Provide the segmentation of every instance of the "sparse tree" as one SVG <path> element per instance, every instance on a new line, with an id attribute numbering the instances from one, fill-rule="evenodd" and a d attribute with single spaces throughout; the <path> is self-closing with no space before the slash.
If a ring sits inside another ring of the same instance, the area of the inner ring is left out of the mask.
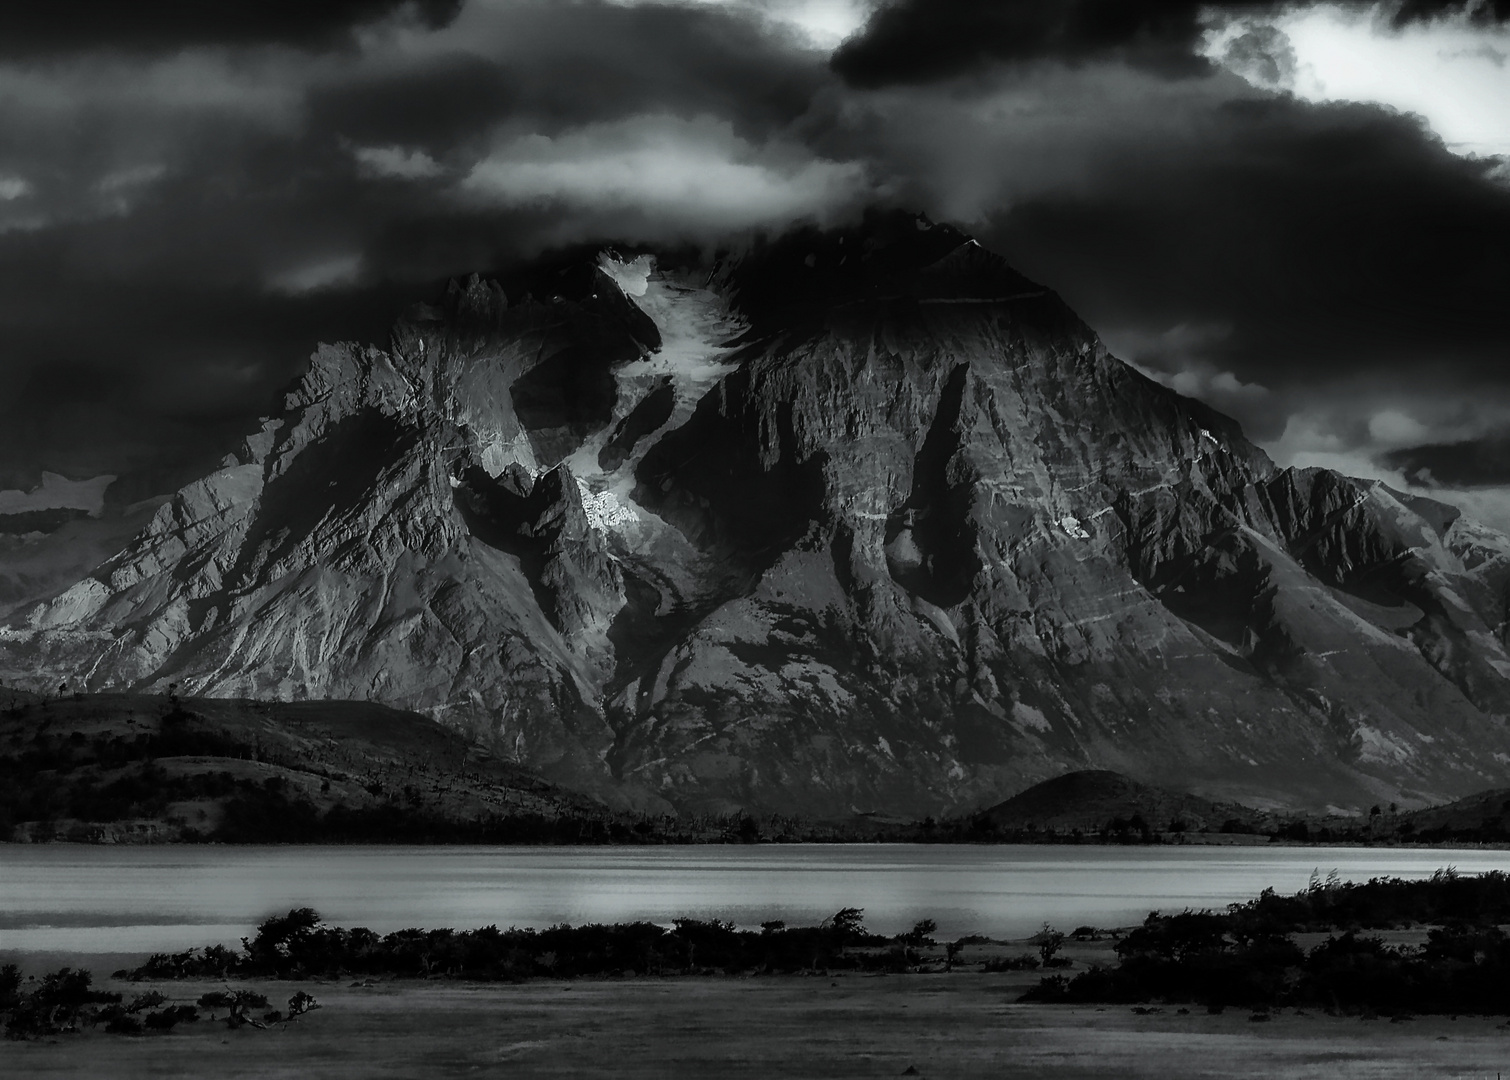
<path id="1" fill-rule="evenodd" d="M 311 994 L 301 990 L 288 999 L 287 1019 L 292 1020 L 308 1012 L 321 1007 L 318 1002 Z"/>
<path id="2" fill-rule="evenodd" d="M 946 971 L 952 971 L 953 966 L 958 960 L 966 943 L 964 938 L 955 941 L 946 943 Z"/>
<path id="3" fill-rule="evenodd" d="M 207 1010 L 212 1010 L 225 1009 L 227 1013 L 225 1021 L 228 1027 L 235 1028 L 250 1026 L 261 1029 L 265 1028 L 265 1024 L 246 1014 L 248 1009 L 267 1007 L 268 1001 L 267 996 L 248 990 L 228 990 L 205 993 L 198 1000 L 198 1005 Z"/>
<path id="4" fill-rule="evenodd" d="M 937 943 L 929 936 L 937 930 L 936 921 L 930 918 L 925 918 L 915 923 L 911 930 L 899 936 L 900 943 L 912 947 L 929 947 Z"/>
<path id="5" fill-rule="evenodd" d="M 1056 930 L 1049 923 L 1044 923 L 1041 930 L 1031 939 L 1032 944 L 1037 946 L 1041 962 L 1045 967 L 1056 966 L 1055 959 L 1064 944 L 1065 936 L 1062 932 Z"/>

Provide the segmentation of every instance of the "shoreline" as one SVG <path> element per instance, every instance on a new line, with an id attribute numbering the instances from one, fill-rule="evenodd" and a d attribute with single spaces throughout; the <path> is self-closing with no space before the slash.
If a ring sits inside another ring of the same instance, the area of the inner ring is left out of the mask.
<path id="1" fill-rule="evenodd" d="M 1059 837 L 1041 839 L 939 840 L 876 838 L 824 838 L 739 840 L 726 838 L 626 841 L 608 839 L 596 842 L 541 842 L 457 840 L 401 841 L 344 839 L 300 841 L 272 840 L 247 841 L 163 839 L 118 839 L 86 840 L 68 837 L 0 840 L 0 848 L 172 848 L 193 849 L 216 848 L 236 849 L 275 848 L 388 848 L 481 849 L 522 848 L 534 850 L 567 849 L 764 848 L 879 846 L 934 848 L 1028 848 L 1041 847 L 1125 849 L 1224 847 L 1292 849 L 1490 851 L 1510 851 L 1510 842 L 1445 841 L 1436 843 L 1383 840 L 1372 842 L 1340 840 L 1301 841 L 1261 836 L 1237 837 L 1216 836 L 1147 842 L 1108 841 Z"/>

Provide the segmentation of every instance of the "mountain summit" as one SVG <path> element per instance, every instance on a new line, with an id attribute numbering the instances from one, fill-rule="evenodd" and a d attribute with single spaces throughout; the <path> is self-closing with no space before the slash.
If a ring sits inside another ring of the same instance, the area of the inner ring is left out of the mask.
<path id="1" fill-rule="evenodd" d="M 1256 805 L 1351 808 L 1388 798 L 1408 805 L 1504 784 L 1510 769 L 1510 658 L 1505 649 L 1510 540 L 1437 504 L 1323 470 L 1278 470 L 1227 418 L 1148 379 L 1115 358 L 1061 300 L 955 229 L 908 215 L 873 215 L 854 229 L 798 231 L 708 267 L 606 253 L 496 283 L 475 278 L 401 320 L 388 346 L 322 345 L 280 410 L 217 472 L 180 490 L 128 547 L 58 596 L 15 613 L 0 631 L 0 675 L 25 685 L 159 690 L 175 682 L 194 695 L 370 699 L 421 711 L 566 784 L 641 808 L 930 813 L 983 806 L 1066 769 L 1100 768 Z"/>

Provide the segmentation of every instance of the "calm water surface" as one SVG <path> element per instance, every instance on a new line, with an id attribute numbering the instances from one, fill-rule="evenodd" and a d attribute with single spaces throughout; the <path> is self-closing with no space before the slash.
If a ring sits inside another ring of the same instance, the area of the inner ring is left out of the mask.
<path id="1" fill-rule="evenodd" d="M 367 926 L 382 933 L 406 927 L 546 926 L 560 922 L 669 921 L 680 916 L 726 919 L 749 927 L 769 918 L 813 924 L 844 906 L 864 907 L 869 928 L 891 934 L 926 916 L 938 920 L 941 935 L 1023 936 L 1048 921 L 1065 930 L 1081 924 L 1116 926 L 1138 922 L 1151 910 L 1216 907 L 1254 897 L 1267 886 L 1288 893 L 1304 888 L 1312 871 L 1337 869 L 1345 880 L 1425 876 L 1448 864 L 1465 873 L 1510 869 L 1510 851 L 1329 848 L 1157 848 L 865 845 L 613 848 L 385 847 L 126 847 L 0 845 L 0 954 L 147 952 L 220 942 L 235 944 L 263 918 L 296 906 L 313 906 L 332 924 Z"/>

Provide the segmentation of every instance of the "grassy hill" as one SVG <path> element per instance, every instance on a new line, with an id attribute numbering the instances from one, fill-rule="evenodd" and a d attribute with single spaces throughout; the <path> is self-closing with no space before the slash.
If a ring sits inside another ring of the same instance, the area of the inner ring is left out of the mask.
<path id="1" fill-rule="evenodd" d="M 0 839 L 120 842 L 212 840 L 238 842 L 390 840 L 557 842 L 590 841 L 646 827 L 582 796 L 554 786 L 523 767 L 497 759 L 426 717 L 367 702 L 271 702 L 116 694 L 46 696 L 0 689 Z"/>
<path id="2" fill-rule="evenodd" d="M 1090 770 L 1069 773 L 1038 784 L 976 815 L 976 821 L 988 824 L 996 833 L 1017 836 L 1032 833 L 1081 836 L 1087 839 L 1147 840 L 1161 834 L 1213 833 L 1244 834 L 1267 831 L 1275 825 L 1270 815 L 1235 803 L 1218 803 L 1197 796 L 1143 784 L 1114 771 Z"/>
<path id="3" fill-rule="evenodd" d="M 1381 808 L 1357 829 L 1362 839 L 1438 844 L 1457 843 L 1510 845 L 1510 788 L 1498 788 L 1477 793 L 1449 803 L 1398 814 Z"/>

